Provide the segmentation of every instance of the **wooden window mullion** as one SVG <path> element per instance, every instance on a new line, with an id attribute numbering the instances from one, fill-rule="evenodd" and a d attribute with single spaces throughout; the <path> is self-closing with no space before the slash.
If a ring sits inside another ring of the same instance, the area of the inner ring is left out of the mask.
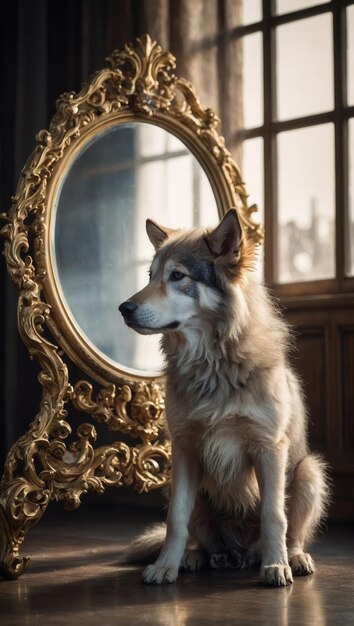
<path id="1" fill-rule="evenodd" d="M 272 129 L 273 116 L 275 112 L 275 105 L 274 101 L 275 91 L 275 53 L 274 49 L 275 39 L 271 23 L 273 3 L 268 0 L 263 0 L 263 76 L 264 98 L 264 130 L 263 134 L 264 144 L 264 214 L 265 236 L 265 262 L 264 269 L 265 279 L 268 284 L 274 284 L 275 280 L 275 269 L 277 266 L 277 218 L 276 195 L 277 180 L 276 177 L 276 153 L 275 138 Z"/>
<path id="2" fill-rule="evenodd" d="M 347 103 L 347 79 L 346 40 L 346 8 L 335 2 L 333 9 L 334 88 L 335 98 L 335 173 L 336 189 L 335 193 L 336 207 L 336 255 L 337 275 L 340 289 L 343 290 L 346 271 L 346 262 L 349 257 L 350 238 L 349 234 L 348 179 L 348 130 L 347 121 L 344 117 L 344 108 Z"/>

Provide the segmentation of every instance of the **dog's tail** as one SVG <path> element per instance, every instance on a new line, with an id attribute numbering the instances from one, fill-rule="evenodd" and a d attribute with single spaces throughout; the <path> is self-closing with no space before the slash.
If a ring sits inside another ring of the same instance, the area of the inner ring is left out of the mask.
<path id="1" fill-rule="evenodd" d="M 134 563 L 143 562 L 148 559 L 154 559 L 158 554 L 166 538 L 166 523 L 159 523 L 149 527 L 141 534 L 131 541 L 126 550 L 122 554 L 119 560 L 123 563 Z"/>

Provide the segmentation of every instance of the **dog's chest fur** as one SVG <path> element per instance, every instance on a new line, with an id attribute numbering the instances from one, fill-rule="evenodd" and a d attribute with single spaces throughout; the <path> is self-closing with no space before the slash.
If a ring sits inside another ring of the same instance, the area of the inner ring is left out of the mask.
<path id="1" fill-rule="evenodd" d="M 170 346 L 167 355 L 167 377 L 172 383 L 174 394 L 183 397 L 188 406 L 189 419 L 211 418 L 216 408 L 218 417 L 224 412 L 224 406 L 230 398 L 235 399 L 235 392 L 245 388 L 249 377 L 249 371 L 246 360 L 239 357 L 237 353 L 230 355 L 228 349 L 218 339 L 200 329 L 189 329 L 186 338 L 176 346 Z"/>
<path id="2" fill-rule="evenodd" d="M 252 457 L 252 444 L 248 439 L 248 433 L 249 427 L 247 418 L 236 416 L 231 416 L 218 421 L 187 421 L 176 428 L 175 433 L 184 443 L 185 448 L 189 454 L 198 459 L 202 471 L 201 490 L 206 493 L 216 509 L 220 511 L 242 511 L 254 508 L 259 498 L 259 492 Z"/>
<path id="3" fill-rule="evenodd" d="M 198 456 L 203 475 L 200 487 L 208 496 L 217 510 L 239 511 L 253 509 L 260 497 L 252 459 L 252 452 L 267 435 L 267 426 L 255 422 L 246 413 L 252 411 L 255 402 L 249 387 L 252 383 L 249 372 L 245 364 L 228 359 L 225 353 L 214 351 L 213 358 L 206 358 L 206 351 L 201 350 L 198 359 L 172 359 L 171 367 L 168 378 L 166 403 L 168 421 L 172 438 L 178 437 L 194 458 Z M 173 372 L 175 366 L 177 371 Z"/>

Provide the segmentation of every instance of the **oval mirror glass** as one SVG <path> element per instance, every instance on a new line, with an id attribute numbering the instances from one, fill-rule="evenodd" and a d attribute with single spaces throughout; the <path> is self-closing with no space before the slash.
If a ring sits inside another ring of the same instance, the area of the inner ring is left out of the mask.
<path id="1" fill-rule="evenodd" d="M 145 222 L 148 217 L 172 228 L 186 228 L 202 225 L 215 225 L 218 221 L 217 203 L 210 183 L 200 164 L 184 143 L 171 133 L 158 126 L 143 122 L 119 123 L 98 133 L 81 149 L 63 177 L 55 195 L 51 235 L 54 272 L 61 296 L 72 321 L 87 343 L 112 363 L 125 371 L 156 375 L 161 374 L 162 360 L 159 351 L 159 337 L 139 335 L 126 327 L 117 309 L 119 304 L 144 286 L 148 279 L 148 271 L 154 251 L 145 231 Z"/>

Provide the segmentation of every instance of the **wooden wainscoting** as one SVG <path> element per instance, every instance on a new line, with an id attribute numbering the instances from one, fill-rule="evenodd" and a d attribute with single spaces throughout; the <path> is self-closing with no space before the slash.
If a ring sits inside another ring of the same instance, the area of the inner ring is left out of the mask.
<path id="1" fill-rule="evenodd" d="M 303 381 L 309 409 L 309 436 L 312 449 L 323 454 L 330 465 L 333 482 L 332 502 L 330 509 L 330 518 L 340 520 L 354 520 L 354 300 L 353 296 L 302 299 L 282 299 L 281 303 L 285 307 L 285 314 L 295 331 L 296 347 L 292 355 L 293 364 Z"/>

